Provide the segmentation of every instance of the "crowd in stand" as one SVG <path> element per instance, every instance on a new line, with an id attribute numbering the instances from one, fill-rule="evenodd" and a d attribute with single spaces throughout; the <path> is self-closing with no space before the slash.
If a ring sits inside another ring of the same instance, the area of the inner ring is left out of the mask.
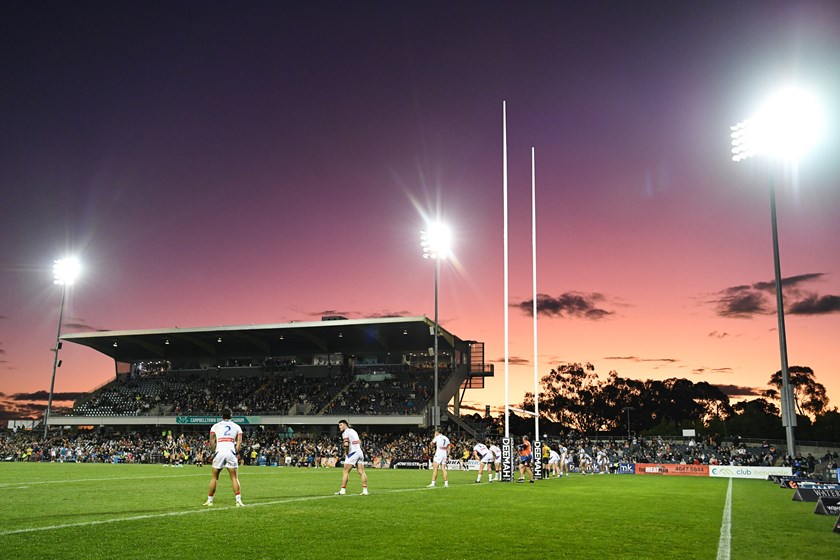
<path id="1" fill-rule="evenodd" d="M 142 432 L 136 431 L 118 434 L 104 430 L 54 436 L 44 442 L 41 434 L 25 431 L 0 431 L 0 461 L 57 462 L 155 463 L 174 466 L 190 464 L 203 465 L 208 459 L 208 437 L 204 432 L 174 433 L 169 429 L 151 428 Z M 813 474 L 819 466 L 837 469 L 838 453 L 827 453 L 820 462 L 810 454 L 792 458 L 777 457 L 768 445 L 752 448 L 736 442 L 723 444 L 712 441 L 676 441 L 659 437 L 597 440 L 572 434 L 562 437 L 545 437 L 543 442 L 554 450 L 567 447 L 573 471 L 581 468 L 581 459 L 602 455 L 605 460 L 601 466 L 591 465 L 594 472 L 614 472 L 620 463 L 677 463 L 681 464 L 759 466 L 785 465 L 804 475 Z M 337 466 L 344 449 L 338 435 L 284 433 L 269 429 L 256 429 L 247 431 L 240 459 L 246 465 L 286 466 L 315 468 Z M 430 429 L 400 434 L 362 433 L 363 445 L 370 465 L 375 468 L 389 468 L 395 460 L 410 460 L 426 464 L 430 458 L 429 447 L 432 437 Z M 454 461 L 471 459 L 473 447 L 478 441 L 464 434 L 454 433 L 450 436 L 454 446 L 450 456 Z M 479 441 L 500 444 L 501 438 L 483 438 Z"/>
<path id="2" fill-rule="evenodd" d="M 91 432 L 51 437 L 45 443 L 38 433 L 23 431 L 0 431 L 0 460 L 9 461 L 44 462 L 156 463 L 167 465 L 202 464 L 208 459 L 208 436 L 203 433 L 174 434 L 170 429 L 118 434 L 103 432 Z M 246 435 L 241 455 L 243 464 L 307 467 L 335 467 L 344 450 L 340 437 L 321 434 L 285 434 L 270 430 L 254 430 Z M 365 434 L 365 450 L 371 464 L 378 468 L 388 468 L 394 458 L 427 459 L 431 435 L 425 432 L 395 435 Z"/>
<path id="3" fill-rule="evenodd" d="M 74 407 L 73 414 L 84 416 L 203 415 L 216 413 L 223 407 L 230 407 L 236 414 L 287 415 L 324 414 L 417 414 L 429 403 L 432 377 L 410 373 L 379 381 L 369 381 L 346 374 L 329 377 L 314 377 L 292 371 L 281 374 L 226 376 L 160 374 L 153 377 L 122 378 L 107 385 Z"/>
<path id="4" fill-rule="evenodd" d="M 360 379 L 351 384 L 334 400 L 323 409 L 324 414 L 356 414 L 363 415 L 386 414 L 417 414 L 427 403 L 431 397 L 430 393 L 431 387 L 413 376 L 406 379 L 397 378 L 380 381 L 367 381 Z"/>

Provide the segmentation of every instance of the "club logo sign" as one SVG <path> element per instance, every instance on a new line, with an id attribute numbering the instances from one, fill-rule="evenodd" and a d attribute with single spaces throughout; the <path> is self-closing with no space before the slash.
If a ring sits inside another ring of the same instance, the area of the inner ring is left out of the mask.
<path id="1" fill-rule="evenodd" d="M 501 482 L 512 482 L 513 478 L 513 453 L 512 455 L 513 445 L 512 438 L 506 437 L 502 439 L 502 471 Z"/>
<path id="2" fill-rule="evenodd" d="M 619 463 L 619 467 L 618 474 L 635 474 L 635 464 L 631 463 Z"/>
<path id="3" fill-rule="evenodd" d="M 534 443 L 534 448 L 532 457 L 533 473 L 533 480 L 539 480 L 543 478 L 542 459 L 542 442 L 537 439 Z"/>

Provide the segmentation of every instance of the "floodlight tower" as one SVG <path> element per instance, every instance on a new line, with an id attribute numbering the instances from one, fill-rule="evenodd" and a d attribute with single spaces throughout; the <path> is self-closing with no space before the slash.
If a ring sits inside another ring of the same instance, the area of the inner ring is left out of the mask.
<path id="1" fill-rule="evenodd" d="M 60 340 L 61 328 L 63 320 L 63 312 L 67 289 L 68 286 L 73 284 L 81 271 L 81 266 L 79 261 L 74 257 L 55 260 L 53 266 L 54 284 L 62 287 L 58 326 L 55 345 L 52 350 L 54 353 L 54 360 L 48 402 L 44 420 L 44 439 L 46 440 L 48 433 L 48 428 L 53 397 L 56 372 L 58 365 L 58 355 L 60 347 Z"/>
<path id="2" fill-rule="evenodd" d="M 437 220 L 427 224 L 427 230 L 421 231 L 421 245 L 424 259 L 433 259 L 435 263 L 434 280 L 434 390 L 432 413 L 432 420 L 435 428 L 439 427 L 440 423 L 439 390 L 439 340 L 438 295 L 439 287 L 440 261 L 448 257 L 451 240 L 451 232 L 447 226 Z"/>
<path id="3" fill-rule="evenodd" d="M 821 134 L 822 120 L 819 105 L 811 95 L 799 89 L 789 88 L 780 92 L 770 99 L 754 116 L 731 127 L 733 161 L 739 162 L 755 156 L 766 156 L 770 169 L 770 201 L 777 313 L 782 378 L 781 399 L 782 423 L 786 431 L 788 455 L 795 456 L 795 444 L 794 429 L 797 423 L 789 375 L 777 225 L 775 194 L 775 179 L 774 162 L 796 162 L 817 142 Z"/>

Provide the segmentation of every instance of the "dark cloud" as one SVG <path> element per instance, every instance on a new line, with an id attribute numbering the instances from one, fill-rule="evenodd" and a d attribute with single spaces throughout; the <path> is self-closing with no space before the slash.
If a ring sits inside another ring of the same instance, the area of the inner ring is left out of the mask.
<path id="1" fill-rule="evenodd" d="M 391 318 L 408 317 L 414 315 L 408 311 L 402 310 L 404 311 L 387 311 L 376 313 L 371 313 L 364 316 L 371 318 Z"/>
<path id="2" fill-rule="evenodd" d="M 524 358 L 515 356 L 509 356 L 508 359 L 509 364 L 514 365 L 527 365 L 532 362 L 528 359 Z M 496 360 L 494 360 L 490 363 L 504 364 L 504 355 Z"/>
<path id="3" fill-rule="evenodd" d="M 776 313 L 775 288 L 775 281 L 764 281 L 746 285 L 741 285 L 727 288 L 717 293 L 711 301 L 716 307 L 718 316 L 740 318 L 748 318 L 759 315 L 770 315 Z M 786 312 L 791 314 L 814 315 L 840 312 L 840 295 L 822 295 L 803 289 L 804 284 L 821 279 L 826 273 L 811 273 L 781 279 L 786 305 Z"/>
<path id="4" fill-rule="evenodd" d="M 24 401 L 45 402 L 49 400 L 49 393 L 45 389 L 31 393 L 17 393 L 9 396 L 10 399 L 16 401 Z M 55 392 L 53 395 L 53 401 L 68 402 L 76 400 L 87 393 L 83 392 Z"/>
<path id="5" fill-rule="evenodd" d="M 735 396 L 739 397 L 752 396 L 762 396 L 763 392 L 762 390 L 754 387 L 748 387 L 729 384 L 717 384 L 716 387 L 726 395 L 731 397 Z"/>
<path id="6" fill-rule="evenodd" d="M 816 294 L 809 294 L 802 299 L 791 304 L 787 312 L 791 314 L 808 315 L 816 315 L 840 312 L 840 296 L 830 295 L 820 296 Z"/>
<path id="7" fill-rule="evenodd" d="M 774 311 L 773 303 L 769 300 L 765 294 L 747 286 L 739 286 L 737 287 L 729 288 L 720 293 L 720 297 L 716 302 L 718 315 L 728 317 L 750 317 L 756 315 L 764 315 Z"/>
<path id="8" fill-rule="evenodd" d="M 63 323 L 63 328 L 75 331 L 76 332 L 103 332 L 109 330 L 106 329 L 95 327 L 89 324 L 83 317 L 72 316 L 67 318 Z"/>
<path id="9" fill-rule="evenodd" d="M 721 339 L 730 336 L 729 333 L 725 332 L 712 331 L 712 332 L 708 334 L 709 337 Z"/>
<path id="10" fill-rule="evenodd" d="M 108 329 L 101 329 L 90 326 L 84 323 L 74 322 L 68 322 L 63 324 L 63 327 L 68 330 L 90 332 L 104 332 Z"/>
<path id="11" fill-rule="evenodd" d="M 42 404 L 34 403 L 23 403 L 5 399 L 0 397 L 0 419 L 4 420 L 19 419 L 34 419 L 43 417 L 46 409 L 46 403 Z M 57 407 L 54 403 L 53 410 L 57 413 L 62 413 L 69 412 L 69 408 L 63 407 Z"/>
<path id="12" fill-rule="evenodd" d="M 797 287 L 801 284 L 816 280 L 825 275 L 825 273 L 809 273 L 807 274 L 799 275 L 786 278 L 782 278 L 782 285 L 783 289 Z M 775 279 L 774 281 L 753 283 L 752 287 L 759 290 L 768 291 L 775 295 Z"/>
<path id="13" fill-rule="evenodd" d="M 308 315 L 312 317 L 336 316 L 351 317 L 356 314 L 354 312 L 337 310 L 333 309 L 329 309 L 327 310 L 313 312 L 309 312 Z"/>
<path id="14" fill-rule="evenodd" d="M 602 308 L 597 305 L 606 299 L 602 294 L 596 293 L 567 292 L 556 297 L 543 294 L 537 294 L 537 313 L 545 316 L 567 318 L 580 318 L 594 320 L 604 319 L 615 313 Z M 534 299 L 528 299 L 512 306 L 517 308 L 529 316 L 533 316 Z"/>

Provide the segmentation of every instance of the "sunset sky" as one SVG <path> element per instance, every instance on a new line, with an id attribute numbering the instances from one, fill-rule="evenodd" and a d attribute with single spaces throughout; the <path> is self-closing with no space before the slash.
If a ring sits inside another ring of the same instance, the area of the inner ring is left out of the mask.
<path id="1" fill-rule="evenodd" d="M 789 364 L 812 367 L 836 407 L 840 402 L 840 10 L 838 2 L 423 2 L 141 2 L 13 2 L 0 15 L 0 408 L 16 411 L 49 387 L 61 292 L 52 282 L 52 260 L 73 253 L 83 261 L 84 275 L 68 292 L 63 332 L 275 323 L 338 314 L 353 318 L 393 315 L 434 315 L 434 264 L 423 259 L 418 234 L 437 207 L 455 235 L 454 258 L 441 267 L 440 323 L 460 338 L 484 341 L 498 373 L 486 389 L 467 392 L 468 402 L 503 405 L 502 101 L 507 101 L 509 158 L 511 402 L 533 388 L 531 301 L 531 146 L 536 150 L 540 375 L 563 362 L 592 362 L 600 373 L 644 379 L 679 377 L 721 385 L 735 398 L 755 396 L 779 367 L 768 185 L 771 168 L 776 177 L 781 263 L 785 286 Z M 825 135 L 797 167 L 730 161 L 730 126 L 750 116 L 775 89 L 793 82 L 814 92 L 825 110 Z M 113 362 L 83 347 L 65 343 L 55 388 L 58 393 L 88 391 L 113 377 Z"/>

